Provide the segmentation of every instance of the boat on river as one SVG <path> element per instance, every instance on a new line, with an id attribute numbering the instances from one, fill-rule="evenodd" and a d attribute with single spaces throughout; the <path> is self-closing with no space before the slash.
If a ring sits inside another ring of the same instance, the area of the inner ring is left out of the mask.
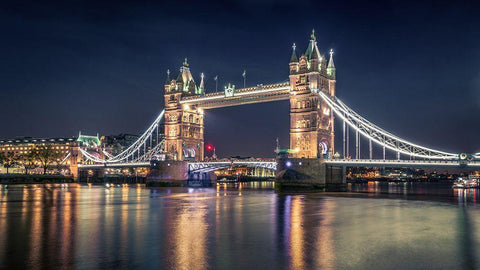
<path id="1" fill-rule="evenodd" d="M 480 188 L 480 176 L 474 175 L 470 175 L 467 177 L 460 177 L 454 182 L 453 187 L 454 188 L 462 188 L 466 189 L 473 188 Z"/>

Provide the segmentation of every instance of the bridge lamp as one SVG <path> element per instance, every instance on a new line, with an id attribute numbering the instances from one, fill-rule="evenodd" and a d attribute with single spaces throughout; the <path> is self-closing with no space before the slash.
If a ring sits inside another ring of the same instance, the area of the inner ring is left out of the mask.
<path id="1" fill-rule="evenodd" d="M 301 150 L 297 147 L 297 148 L 294 149 L 294 152 L 297 153 Z"/>
<path id="2" fill-rule="evenodd" d="M 323 114 L 327 116 L 331 115 L 330 114 L 330 109 L 328 108 L 324 108 L 323 110 Z"/>
<path id="3" fill-rule="evenodd" d="M 289 161 L 286 161 L 285 165 L 288 169 L 289 168 L 292 166 L 292 162 L 288 160 Z"/>

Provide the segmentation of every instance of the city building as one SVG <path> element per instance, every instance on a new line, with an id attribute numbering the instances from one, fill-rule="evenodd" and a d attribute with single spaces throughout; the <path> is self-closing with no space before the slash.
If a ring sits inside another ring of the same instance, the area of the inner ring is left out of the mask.
<path id="1" fill-rule="evenodd" d="M 17 158 L 23 155 L 26 155 L 36 148 L 47 146 L 54 148 L 61 158 L 59 162 L 60 164 L 68 166 L 68 172 L 76 173 L 76 167 L 82 156 L 77 154 L 80 147 L 84 147 L 90 149 L 99 149 L 101 145 L 101 142 L 98 136 L 82 135 L 80 132 L 78 136 L 68 137 L 42 138 L 24 137 L 20 137 L 13 139 L 0 140 L 0 153 L 6 155 L 11 155 L 13 152 L 13 157 Z M 16 173 L 24 172 L 20 165 L 19 168 L 12 168 L 9 172 Z M 5 173 L 3 166 L 0 166 L 0 173 Z M 40 167 L 40 161 L 35 163 Z M 20 161 L 15 163 L 22 163 Z"/>
<path id="2" fill-rule="evenodd" d="M 24 137 L 20 137 L 15 139 L 0 140 L 0 152 L 6 154 L 12 152 L 16 156 L 27 154 L 35 147 L 42 146 L 50 145 L 52 146 L 61 153 L 67 155 L 70 151 L 70 147 L 78 145 L 77 140 L 78 137 L 73 137 L 67 138 L 63 137 L 59 138 L 40 138 Z"/>
<path id="3" fill-rule="evenodd" d="M 101 136 L 100 140 L 104 147 L 105 151 L 113 155 L 117 155 L 118 154 L 131 145 L 140 137 L 138 135 L 121 133 L 122 134 L 115 135 Z"/>

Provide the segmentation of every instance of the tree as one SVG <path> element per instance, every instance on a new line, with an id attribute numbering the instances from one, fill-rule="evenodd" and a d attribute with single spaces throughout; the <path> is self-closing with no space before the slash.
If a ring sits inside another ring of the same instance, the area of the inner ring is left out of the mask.
<path id="1" fill-rule="evenodd" d="M 7 175 L 9 172 L 9 168 L 13 167 L 14 166 L 16 162 L 16 158 L 14 152 L 8 152 L 5 154 L 6 153 L 1 153 L 0 156 L 0 161 L 6 169 L 7 171 Z"/>
<path id="2" fill-rule="evenodd" d="M 24 166 L 25 170 L 25 174 L 28 174 L 28 170 L 36 168 L 36 164 L 37 158 L 36 154 L 35 149 L 33 149 L 27 153 L 20 156 L 21 164 Z"/>
<path id="3" fill-rule="evenodd" d="M 53 145 L 46 145 L 38 147 L 34 152 L 35 154 L 35 158 L 42 164 L 43 170 L 43 174 L 47 174 L 46 173 L 48 169 L 52 164 L 60 162 L 61 156 L 62 158 L 61 154 L 57 149 L 56 151 Z"/>
<path id="4" fill-rule="evenodd" d="M 6 156 L 4 152 L 0 152 L 0 164 L 4 165 L 3 164 L 4 160 L 5 160 Z"/>

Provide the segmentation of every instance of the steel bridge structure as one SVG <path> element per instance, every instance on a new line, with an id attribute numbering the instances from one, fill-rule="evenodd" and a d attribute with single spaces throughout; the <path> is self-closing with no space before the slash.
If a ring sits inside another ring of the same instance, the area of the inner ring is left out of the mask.
<path id="1" fill-rule="evenodd" d="M 453 167 L 478 168 L 480 161 L 480 153 L 455 153 L 427 147 L 407 140 L 395 135 L 376 125 L 362 116 L 336 97 L 335 85 L 336 81 L 332 50 L 327 64 L 326 57 L 320 54 L 313 32 L 308 47 L 304 54 L 297 58 L 295 44 L 289 64 L 290 72 L 288 81 L 271 84 L 258 84 L 257 86 L 238 89 L 231 85 L 225 87 L 224 91 L 216 91 L 212 93 L 206 93 L 202 73 L 200 85 L 196 85 L 189 69 L 186 59 L 176 80 L 167 79 L 165 86 L 165 107 L 137 140 L 119 154 L 113 155 L 102 150 L 91 151 L 86 147 L 80 147 L 78 155 L 71 155 L 66 158 L 81 157 L 78 168 L 124 167 L 149 166 L 150 160 L 176 160 L 188 162 L 189 172 L 207 172 L 232 166 L 243 166 L 276 169 L 275 161 L 217 161 L 205 162 L 203 156 L 203 114 L 204 110 L 249 104 L 286 100 L 290 100 L 290 151 L 295 158 L 323 158 L 324 162 L 331 165 L 348 166 Z M 342 123 L 339 129 L 343 136 L 342 142 L 334 144 L 335 120 Z M 368 141 L 368 151 L 362 151 L 361 141 Z M 373 155 L 382 152 L 381 158 Z M 337 148 L 341 154 L 334 153 Z M 354 136 L 354 142 L 349 138 Z M 349 151 L 354 148 L 354 154 Z M 391 158 L 393 152 L 395 159 Z"/>

